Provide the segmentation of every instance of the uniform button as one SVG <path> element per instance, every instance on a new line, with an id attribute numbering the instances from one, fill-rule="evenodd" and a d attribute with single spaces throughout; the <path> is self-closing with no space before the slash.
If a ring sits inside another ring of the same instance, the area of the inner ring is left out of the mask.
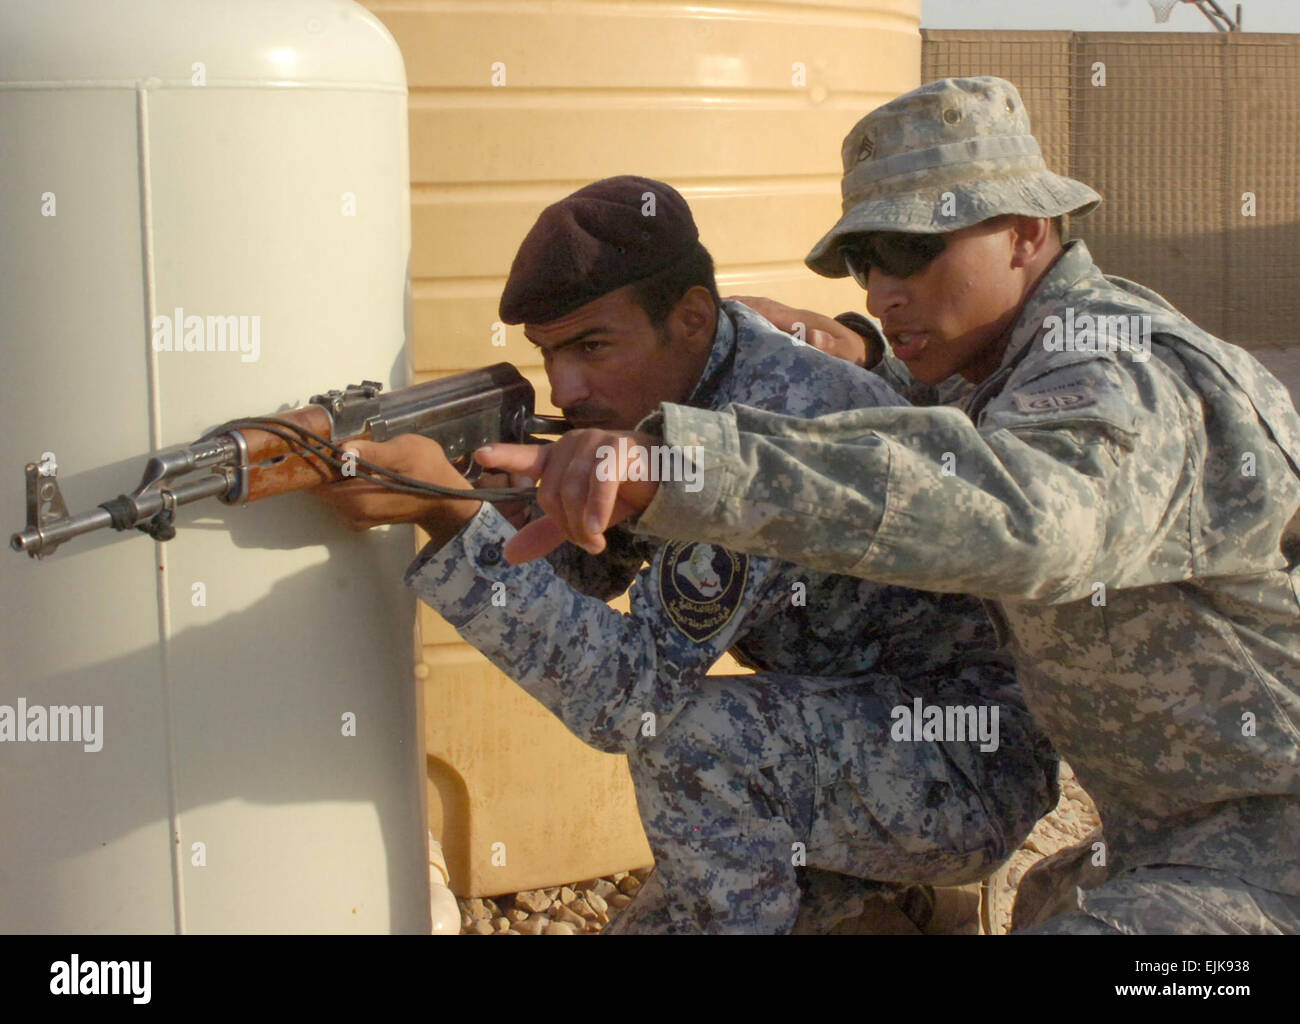
<path id="1" fill-rule="evenodd" d="M 502 559 L 502 549 L 500 544 L 493 543 L 484 546 L 479 555 L 479 562 L 481 566 L 489 567 L 499 565 Z"/>

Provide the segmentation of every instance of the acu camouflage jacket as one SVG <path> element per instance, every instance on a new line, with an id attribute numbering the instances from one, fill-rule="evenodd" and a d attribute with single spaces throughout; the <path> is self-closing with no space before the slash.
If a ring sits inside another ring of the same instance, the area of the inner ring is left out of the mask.
<path id="1" fill-rule="evenodd" d="M 724 541 L 729 548 L 898 585 L 978 594 L 986 599 L 1015 656 L 1028 705 L 1097 803 L 1105 825 L 1111 871 L 1147 864 L 1178 863 L 1220 868 L 1261 887 L 1300 895 L 1300 420 L 1285 389 L 1250 355 L 1203 332 L 1148 290 L 1100 274 L 1083 242 L 1072 242 L 1030 297 L 1014 327 L 1000 368 L 963 400 L 964 408 L 866 408 L 806 422 L 738 405 L 717 412 L 667 404 L 642 425 L 672 444 L 703 446 L 703 488 L 664 484 L 635 529 L 658 537 Z M 1145 359 L 1134 334 L 1126 347 L 1097 344 L 1097 317 L 1150 329 Z"/>

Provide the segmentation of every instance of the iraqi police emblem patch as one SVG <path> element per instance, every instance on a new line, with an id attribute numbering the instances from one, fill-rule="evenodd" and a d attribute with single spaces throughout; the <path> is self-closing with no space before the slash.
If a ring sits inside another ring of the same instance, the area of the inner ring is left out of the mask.
<path id="1" fill-rule="evenodd" d="M 681 632 L 696 642 L 707 640 L 722 630 L 738 612 L 747 577 L 748 557 L 711 544 L 673 542 L 666 546 L 660 565 L 658 582 L 662 602 L 670 619 Z"/>

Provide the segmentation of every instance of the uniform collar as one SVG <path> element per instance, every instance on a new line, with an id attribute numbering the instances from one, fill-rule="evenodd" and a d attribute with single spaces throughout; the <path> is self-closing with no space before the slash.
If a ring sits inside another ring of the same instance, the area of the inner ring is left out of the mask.
<path id="1" fill-rule="evenodd" d="M 1059 309 L 1062 300 L 1086 278 L 1099 275 L 1084 241 L 1076 239 L 1066 243 L 1062 253 L 1028 297 L 1011 330 L 1011 336 L 999 365 L 999 370 L 1013 367 L 1021 361 L 1027 349 L 1042 329 L 1045 316 Z"/>
<path id="2" fill-rule="evenodd" d="M 736 324 L 732 320 L 733 307 L 740 304 L 726 301 L 719 307 L 711 351 L 700 379 L 684 404 L 698 408 L 712 408 L 718 403 L 735 358 L 738 332 Z"/>
<path id="3" fill-rule="evenodd" d="M 1101 277 L 1083 240 L 1073 240 L 1066 243 L 1061 254 L 1029 295 L 1009 331 L 1010 337 L 998 367 L 992 374 L 959 400 L 960 404 L 977 423 L 980 414 L 991 398 L 999 392 L 1016 367 L 1028 353 L 1043 327 L 1044 317 L 1051 311 L 1058 309 L 1065 298 L 1084 279 L 1092 276 Z"/>

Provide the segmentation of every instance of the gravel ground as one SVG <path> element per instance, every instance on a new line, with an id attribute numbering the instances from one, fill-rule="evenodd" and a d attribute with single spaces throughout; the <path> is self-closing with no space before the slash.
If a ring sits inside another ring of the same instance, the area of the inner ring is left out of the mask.
<path id="1" fill-rule="evenodd" d="M 590 934 L 599 932 L 621 908 L 627 905 L 651 870 L 649 866 L 577 882 L 564 886 L 532 890 L 490 898 L 458 899 L 461 912 L 462 934 Z"/>
<path id="2" fill-rule="evenodd" d="M 596 934 L 629 902 L 652 868 L 644 867 L 560 886 L 486 898 L 458 899 L 461 915 L 462 934 Z M 1055 810 L 1041 821 L 997 877 L 999 888 L 991 904 L 994 930 L 998 934 L 1007 931 L 1015 887 L 1029 866 L 1062 848 L 1082 841 L 1100 823 L 1095 808 L 1067 765 L 1061 764 L 1061 797 Z"/>

